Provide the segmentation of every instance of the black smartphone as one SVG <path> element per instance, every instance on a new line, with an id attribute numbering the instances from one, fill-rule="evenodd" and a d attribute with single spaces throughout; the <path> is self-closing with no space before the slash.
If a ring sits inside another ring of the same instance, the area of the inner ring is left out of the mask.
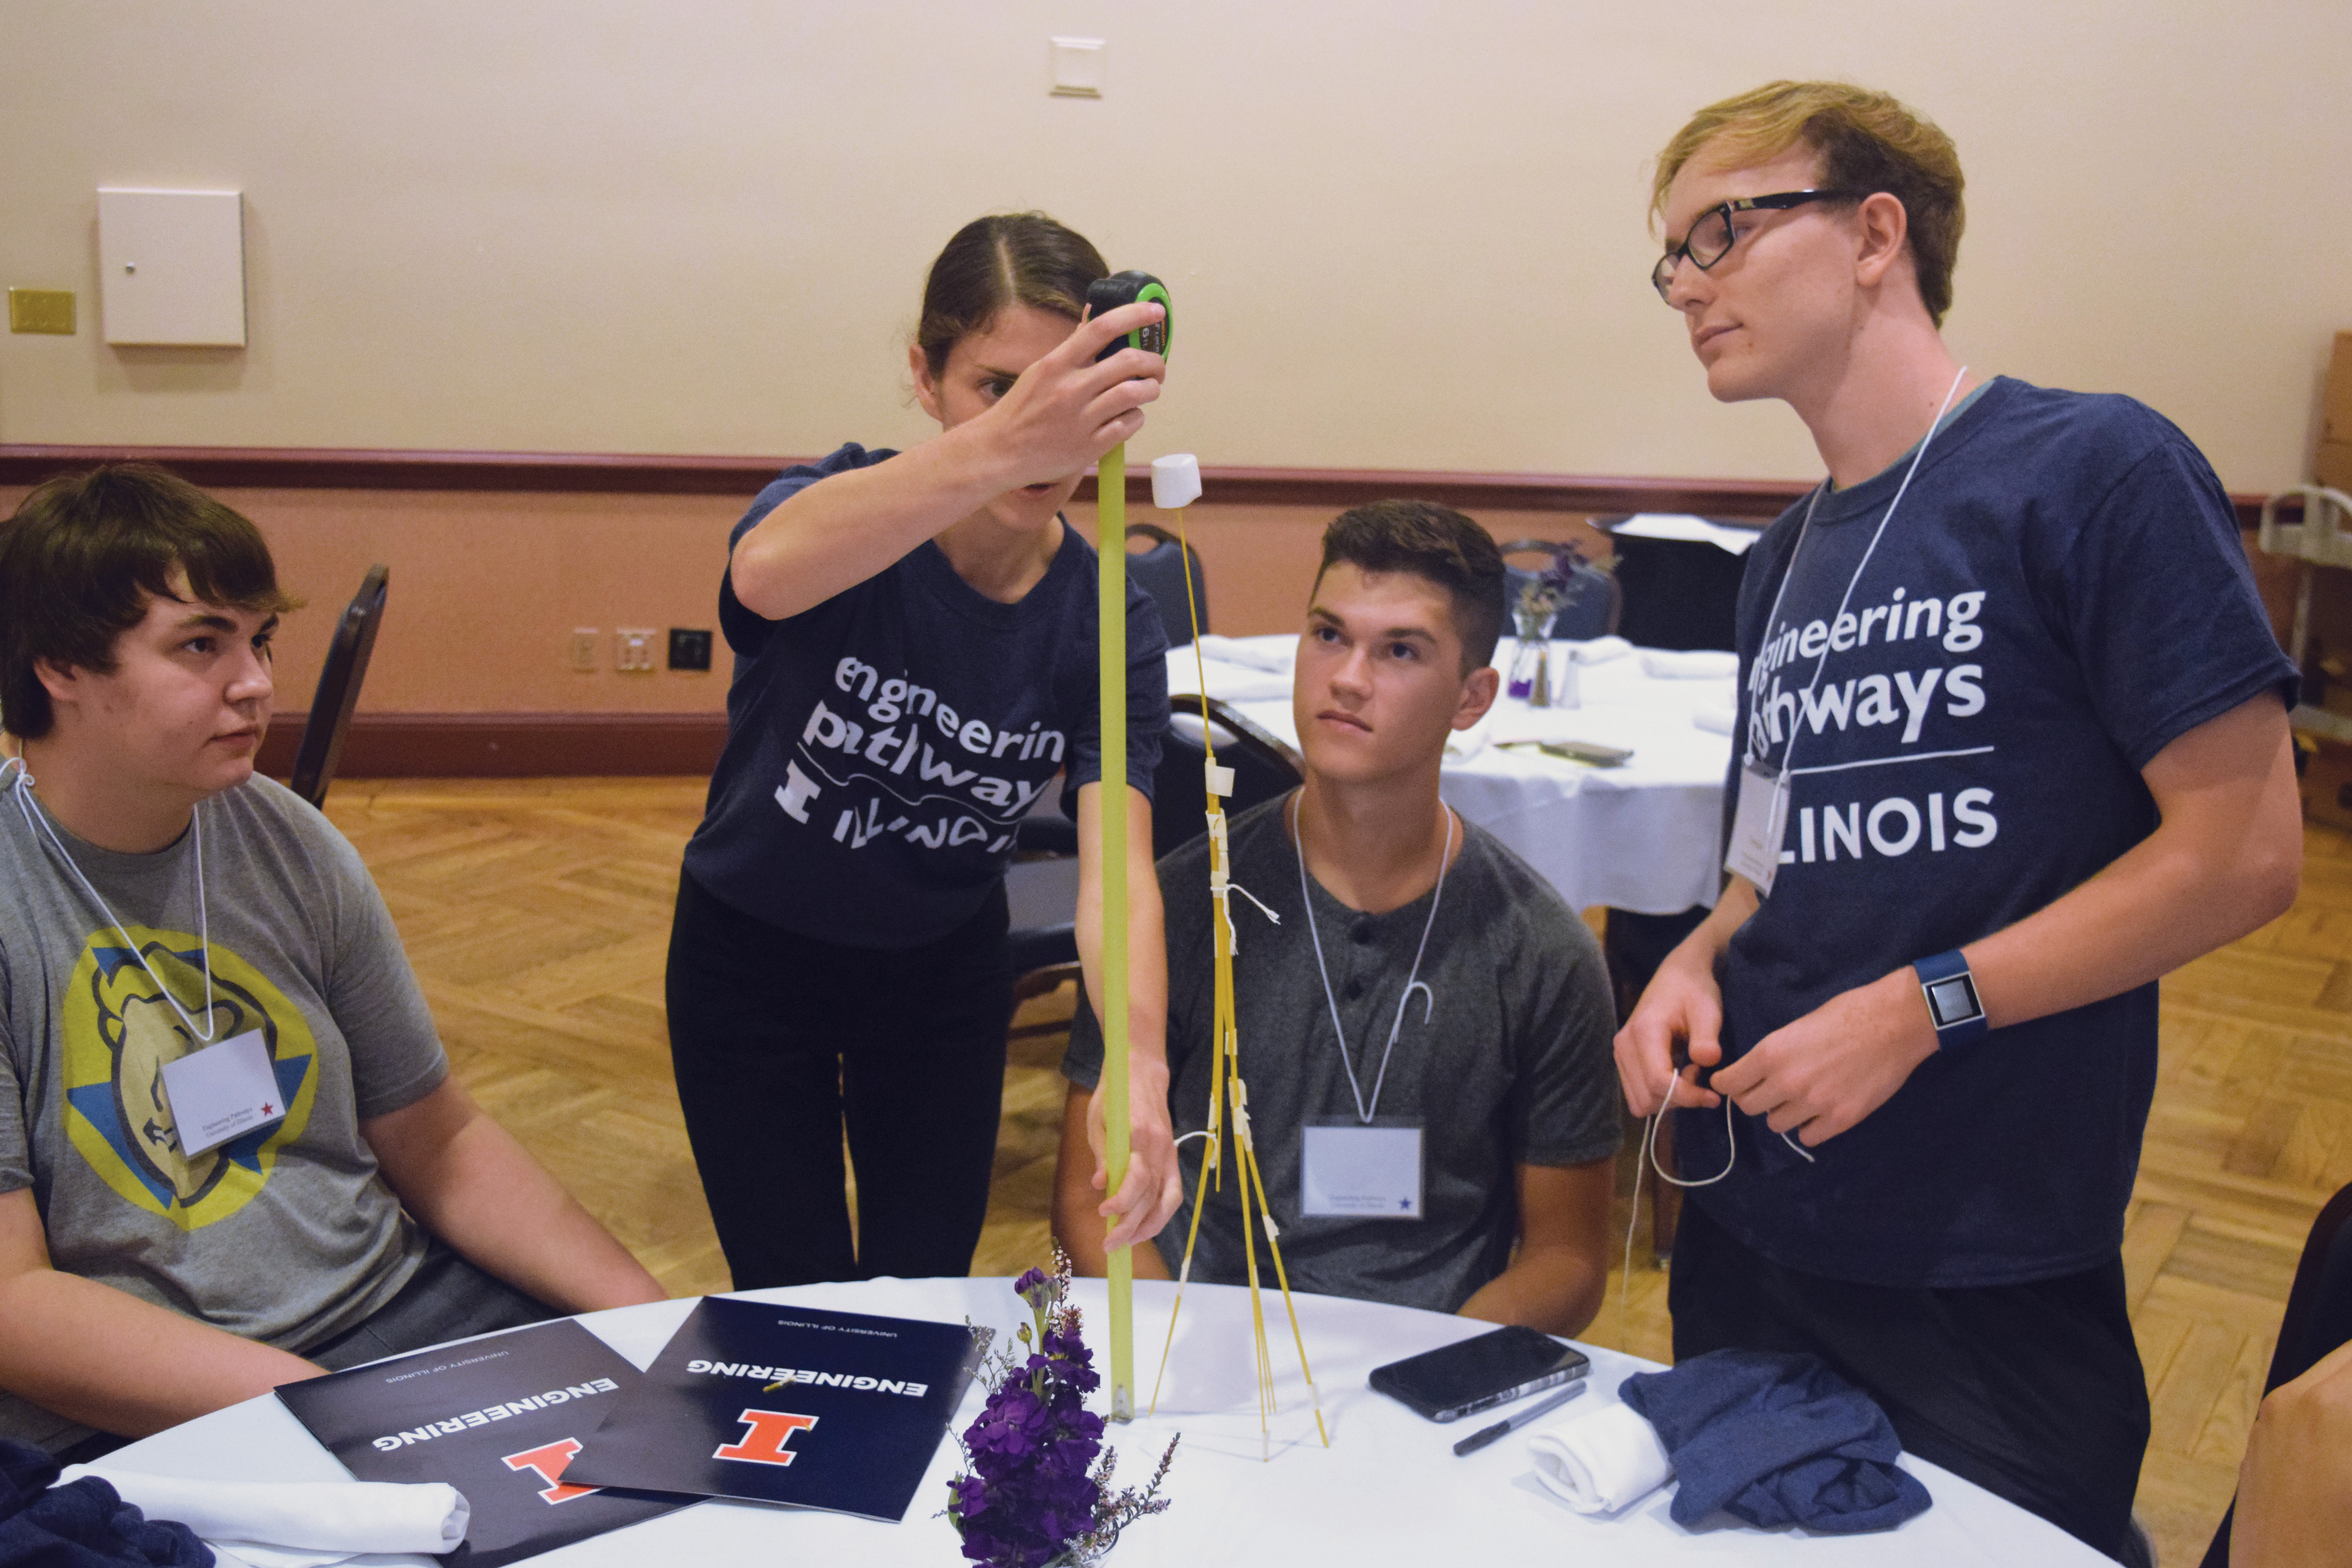
<path id="1" fill-rule="evenodd" d="M 1376 1368 L 1370 1375 L 1369 1384 L 1436 1422 L 1452 1421 L 1584 1376 L 1590 1361 L 1580 1351 L 1530 1328 L 1515 1324 Z"/>

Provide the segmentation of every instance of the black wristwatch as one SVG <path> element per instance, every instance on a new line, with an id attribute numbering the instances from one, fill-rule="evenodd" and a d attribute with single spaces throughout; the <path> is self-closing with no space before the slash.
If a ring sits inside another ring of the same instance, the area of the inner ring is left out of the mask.
<path id="1" fill-rule="evenodd" d="M 1948 1049 L 1969 1044 L 1989 1032 L 1989 1025 L 1968 963 L 1958 949 L 1916 961 L 1914 965 L 1937 1033 L 1938 1049 Z"/>

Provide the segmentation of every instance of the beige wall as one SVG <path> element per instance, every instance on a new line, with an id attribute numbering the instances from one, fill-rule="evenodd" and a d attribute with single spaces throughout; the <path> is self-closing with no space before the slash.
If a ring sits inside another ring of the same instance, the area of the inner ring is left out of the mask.
<path id="1" fill-rule="evenodd" d="M 1213 464 L 1806 477 L 1815 460 L 1783 409 L 1715 406 L 1643 275 L 1655 250 L 1643 226 L 1645 163 L 1691 107 L 1777 74 L 1849 75 L 1903 93 L 1954 132 L 1970 174 L 1970 219 L 1950 337 L 1978 367 L 2147 397 L 2206 447 L 2232 489 L 2267 490 L 2305 472 L 2327 334 L 2352 321 L 2352 117 L 2340 110 L 2352 10 L 2338 1 L 1696 0 L 1668 7 L 1462 0 L 1443 6 L 1086 0 L 628 3 L 614 0 L 322 5 L 305 0 L 11 0 L 0 60 L 0 283 L 79 290 L 79 337 L 0 336 L 0 441 L 761 453 L 915 437 L 899 353 L 926 261 L 955 225 L 982 210 L 1038 205 L 1171 280 L 1180 312 L 1175 380 L 1138 455 L 1191 448 Z M 109 350 L 98 333 L 93 192 L 102 183 L 244 188 L 252 346 L 242 351 Z M 1046 96 L 1046 37 L 1055 32 L 1109 39 L 1109 96 L 1098 102 Z M 415 525 L 499 551 L 509 509 L 453 499 Z M 547 506 L 565 528 L 627 529 L 627 507 Z M 513 546 L 516 567 L 564 571 L 561 531 Z M 325 496 L 289 505 L 312 526 L 343 507 L 364 534 L 368 505 Z M 480 665 L 455 635 L 434 657 Z"/>

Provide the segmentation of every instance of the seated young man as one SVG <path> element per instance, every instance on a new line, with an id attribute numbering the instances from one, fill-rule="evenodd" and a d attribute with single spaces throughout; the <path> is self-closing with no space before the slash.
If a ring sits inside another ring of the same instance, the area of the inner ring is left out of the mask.
<path id="1" fill-rule="evenodd" d="M 251 522 L 163 470 L 128 465 L 43 484 L 0 530 L 0 704 L 21 752 L 0 779 L 0 1436 L 78 1458 L 327 1369 L 551 1315 L 659 1299 L 663 1290 L 453 1079 L 383 900 L 350 845 L 309 805 L 253 770 L 272 697 L 270 638 L 289 600 Z"/>
<path id="2" fill-rule="evenodd" d="M 1293 705 L 1307 773 L 1302 789 L 1232 819 L 1231 877 L 1281 916 L 1276 926 L 1235 899 L 1234 992 L 1240 1060 L 1255 1146 L 1292 1287 L 1575 1333 L 1591 1320 L 1603 1292 L 1618 1122 L 1610 1049 L 1613 1011 L 1599 947 L 1572 910 L 1510 850 L 1440 803 L 1439 765 L 1448 734 L 1475 723 L 1496 699 L 1499 676 L 1488 667 L 1504 614 L 1504 567 L 1493 540 L 1461 513 L 1424 502 L 1391 500 L 1343 513 L 1328 528 L 1296 668 Z M 1180 1135 L 1205 1127 L 1212 1075 L 1212 921 L 1205 837 L 1160 862 L 1168 952 L 1171 1116 Z M 1104 1272 L 1102 1175 L 1087 1142 L 1087 1097 L 1100 1071 L 1101 1035 L 1081 1006 L 1063 1070 L 1071 1081 L 1055 1188 L 1055 1228 L 1081 1273 Z M 1236 1185 L 1230 1163 L 1201 1224 L 1192 1279 L 1237 1283 L 1247 1278 Z M 1138 1277 L 1167 1278 L 1183 1258 L 1203 1140 L 1182 1143 L 1185 1206 L 1133 1260 Z"/>

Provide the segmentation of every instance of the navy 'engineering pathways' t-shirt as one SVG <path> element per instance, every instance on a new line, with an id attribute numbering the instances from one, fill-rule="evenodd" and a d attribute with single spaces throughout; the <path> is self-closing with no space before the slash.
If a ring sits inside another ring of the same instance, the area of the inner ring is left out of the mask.
<path id="1" fill-rule="evenodd" d="M 940 938 L 977 914 L 1009 862 L 1015 824 L 1065 766 L 1069 792 L 1100 778 L 1097 554 L 1069 527 L 1045 576 L 1017 604 L 999 604 L 968 585 L 929 540 L 879 574 L 794 616 L 772 622 L 745 608 L 722 579 L 720 625 L 737 660 L 729 694 L 729 733 L 700 824 L 684 853 L 686 873 L 730 908 L 804 936 L 865 948 L 909 948 Z M 1149 795 L 1168 714 L 1164 633 L 1146 595 L 1129 579 L 1128 781 Z M 730 535 L 730 547 L 773 509 L 811 483 L 894 457 L 848 444 L 814 465 L 794 466 L 763 490 Z"/>
<path id="2" fill-rule="evenodd" d="M 1741 708 L 1731 778 L 1748 750 L 1793 768 L 1789 825 L 1773 892 L 1730 942 L 1724 974 L 1726 1060 L 1843 991 L 2000 930 L 2054 901 L 2151 833 L 2158 817 L 2139 770 L 2180 734 L 2266 691 L 2293 695 L 2294 676 L 2253 591 L 2232 509 L 2211 469 L 2180 431 L 2132 399 L 2046 390 L 2000 378 L 1937 433 L 1842 615 L 1837 605 L 1910 462 L 1820 500 L 1773 626 L 1763 625 L 1796 544 L 1807 502 L 1779 518 L 1750 555 L 1739 603 Z M 1924 1062 L 1885 1106 L 1803 1160 L 1758 1119 L 1734 1114 L 1738 1162 L 1727 1180 L 1691 1194 L 1727 1229 L 1771 1259 L 1823 1277 L 1898 1287 L 1986 1286 L 2051 1278 L 2096 1266 L 2116 1256 L 2156 1076 L 2157 993 L 2152 984 L 2087 1006 L 2002 1029 Z M 1726 1161 L 1723 1111 L 1681 1111 L 1675 1131 L 1683 1176 L 1712 1175 Z"/>

